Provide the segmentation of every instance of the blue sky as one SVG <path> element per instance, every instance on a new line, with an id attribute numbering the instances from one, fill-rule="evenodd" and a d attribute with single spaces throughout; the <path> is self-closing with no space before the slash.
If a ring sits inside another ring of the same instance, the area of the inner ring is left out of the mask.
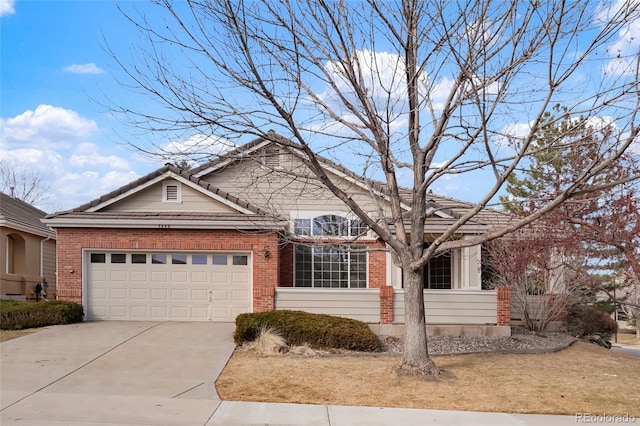
<path id="1" fill-rule="evenodd" d="M 132 96 L 117 87 L 111 75 L 113 61 L 104 49 L 103 37 L 108 37 L 110 45 L 119 48 L 126 48 L 132 34 L 112 1 L 13 1 L 1 0 L 0 13 L 2 61 L 0 114 L 2 127 L 0 149 L 2 161 L 32 170 L 37 170 L 51 189 L 51 197 L 39 207 L 47 211 L 72 208 L 118 187 L 161 166 L 163 161 L 152 162 L 139 156 L 125 145 L 128 129 L 121 128 L 100 103 L 105 101 L 105 93 Z"/>
<path id="2" fill-rule="evenodd" d="M 113 76 L 113 58 L 105 51 L 104 38 L 114 50 L 127 53 L 137 34 L 117 9 L 115 2 L 98 0 L 64 1 L 0 0 L 0 20 L 2 57 L 0 115 L 0 157 L 4 163 L 37 172 L 51 189 L 51 196 L 37 206 L 49 212 L 73 208 L 121 186 L 161 166 L 165 161 L 141 157 L 125 143 L 137 137 L 131 129 L 114 119 L 103 105 L 107 95 L 138 102 L 140 97 L 119 87 Z M 473 188 L 463 182 L 444 182 L 436 189 L 443 195 L 468 200 L 473 198 Z M 157 145 L 167 144 L 166 136 L 158 135 Z"/>
<path id="3" fill-rule="evenodd" d="M 103 103 L 108 103 L 107 95 L 121 104 L 146 102 L 145 98 L 118 86 L 114 78 L 113 58 L 105 51 L 105 39 L 116 52 L 128 54 L 131 45 L 135 44 L 137 35 L 111 0 L 54 1 L 0 0 L 1 61 L 0 134 L 0 157 L 5 164 L 17 165 L 31 171 L 37 171 L 51 189 L 51 197 L 39 207 L 49 212 L 75 207 L 123 185 L 161 166 L 166 160 L 142 158 L 125 143 L 135 141 L 138 136 L 134 131 L 113 118 Z M 470 201 L 480 198 L 482 194 L 478 180 L 453 177 L 440 183 L 433 189 L 439 194 Z M 170 143 L 167 135 L 157 134 L 153 142 L 164 147 Z M 125 2 L 126 6 L 144 6 L 143 2 Z"/>

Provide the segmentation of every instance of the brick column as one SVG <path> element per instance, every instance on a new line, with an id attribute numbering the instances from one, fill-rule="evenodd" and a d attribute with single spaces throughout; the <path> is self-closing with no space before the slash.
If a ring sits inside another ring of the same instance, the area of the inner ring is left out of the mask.
<path id="1" fill-rule="evenodd" d="M 393 298 L 394 290 L 392 286 L 380 286 L 380 324 L 393 324 Z"/>
<path id="2" fill-rule="evenodd" d="M 511 302 L 511 288 L 497 288 L 497 326 L 510 326 Z"/>
<path id="3" fill-rule="evenodd" d="M 258 300 L 254 300 L 254 312 L 262 312 L 273 311 L 275 308 L 275 287 L 262 287 L 259 291 L 260 296 Z"/>

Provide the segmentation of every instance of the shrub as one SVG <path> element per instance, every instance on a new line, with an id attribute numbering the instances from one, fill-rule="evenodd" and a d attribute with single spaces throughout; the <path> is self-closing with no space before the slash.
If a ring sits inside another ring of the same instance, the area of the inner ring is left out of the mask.
<path id="1" fill-rule="evenodd" d="M 260 313 L 248 313 L 239 315 L 236 319 L 236 329 L 234 335 L 234 340 L 236 344 L 255 340 L 263 326 L 278 330 L 290 346 L 296 346 L 306 344 L 314 347 L 325 348 L 337 348 L 360 351 L 375 352 L 380 350 L 380 341 L 365 323 L 356 320 L 319 314 L 315 314 L 299 311 L 280 310 Z"/>
<path id="2" fill-rule="evenodd" d="M 574 305 L 568 308 L 566 318 L 564 324 L 566 330 L 569 334 L 580 337 L 591 335 L 599 335 L 610 341 L 612 335 L 617 332 L 618 326 L 615 320 L 611 318 L 608 314 L 600 310 L 593 306 L 583 305 Z"/>
<path id="3" fill-rule="evenodd" d="M 68 324 L 82 321 L 84 315 L 82 305 L 72 302 L 54 301 L 48 302 L 34 303 L 11 301 L 2 301 L 0 304 L 0 329 L 14 330 L 47 326 L 53 325 Z"/>

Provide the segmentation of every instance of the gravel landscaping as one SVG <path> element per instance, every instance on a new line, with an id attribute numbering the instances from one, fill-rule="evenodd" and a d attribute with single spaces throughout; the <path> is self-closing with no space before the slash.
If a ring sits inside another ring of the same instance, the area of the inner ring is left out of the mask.
<path id="1" fill-rule="evenodd" d="M 485 352 L 504 353 L 541 353 L 554 352 L 566 348 L 578 339 L 564 333 L 552 332 L 537 334 L 521 330 L 514 330 L 512 336 L 506 337 L 465 337 L 443 336 L 428 336 L 428 342 L 429 354 L 434 355 L 473 353 Z M 395 354 L 402 353 L 403 344 L 402 339 L 397 337 L 383 336 L 381 338 L 384 353 Z"/>

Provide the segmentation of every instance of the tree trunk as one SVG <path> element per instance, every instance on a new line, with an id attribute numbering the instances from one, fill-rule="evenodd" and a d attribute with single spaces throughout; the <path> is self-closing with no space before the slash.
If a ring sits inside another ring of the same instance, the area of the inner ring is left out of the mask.
<path id="1" fill-rule="evenodd" d="M 405 267 L 403 271 L 405 298 L 405 333 L 403 357 L 399 367 L 399 371 L 411 374 L 435 376 L 441 376 L 443 372 L 437 367 L 428 354 L 427 339 L 424 304 L 423 281 L 423 270 L 415 271 Z"/>

